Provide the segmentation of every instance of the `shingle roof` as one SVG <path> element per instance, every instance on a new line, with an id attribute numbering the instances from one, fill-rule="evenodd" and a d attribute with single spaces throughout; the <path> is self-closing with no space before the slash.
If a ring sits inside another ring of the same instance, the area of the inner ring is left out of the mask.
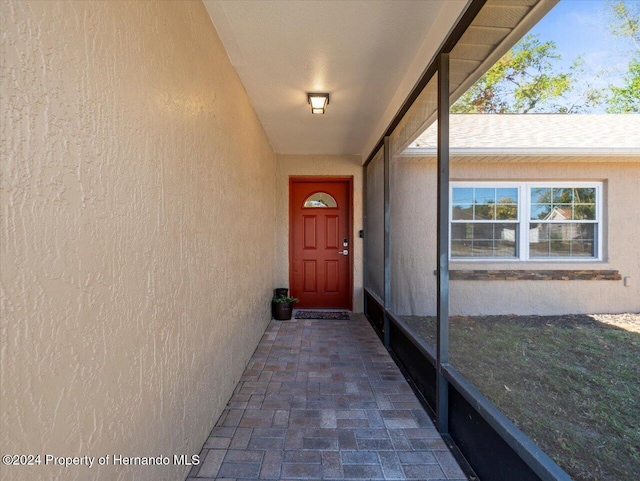
<path id="1" fill-rule="evenodd" d="M 450 117 L 450 148 L 452 153 L 463 154 L 489 153 L 510 155 L 517 154 L 543 154 L 547 153 L 570 154 L 609 154 L 640 155 L 640 115 L 629 114 L 453 114 Z M 409 146 L 408 153 L 434 154 L 437 141 L 437 125 L 433 124 Z"/>

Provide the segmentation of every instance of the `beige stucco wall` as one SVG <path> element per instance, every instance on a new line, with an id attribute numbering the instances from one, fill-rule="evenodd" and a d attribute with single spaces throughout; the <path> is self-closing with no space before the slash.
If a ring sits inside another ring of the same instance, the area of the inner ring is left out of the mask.
<path id="1" fill-rule="evenodd" d="M 604 181 L 603 210 L 603 260 L 598 262 L 484 262 L 451 261 L 450 269 L 618 269 L 622 277 L 630 277 L 631 284 L 628 288 L 620 281 L 451 281 L 451 314 L 536 314 L 640 312 L 640 211 L 634 202 L 640 191 L 640 162 L 612 163 L 578 162 L 561 163 L 472 163 L 454 162 L 451 167 L 451 180 L 499 180 Z M 435 162 L 398 162 L 392 166 L 391 231 L 391 260 L 392 306 L 398 314 L 433 315 L 436 309 L 436 279 L 433 272 L 436 267 L 435 238 L 436 206 L 436 171 Z"/>
<path id="2" fill-rule="evenodd" d="M 390 257 L 391 305 L 393 311 L 401 315 L 431 315 L 435 312 L 436 294 L 436 282 L 432 273 L 436 266 L 436 213 L 437 197 L 435 164 L 423 162 L 392 161 L 390 167 Z"/>
<path id="3" fill-rule="evenodd" d="M 352 248 L 354 269 L 353 276 L 354 289 L 353 310 L 357 312 L 362 312 L 363 296 L 363 279 L 362 275 L 363 259 L 363 240 L 358 235 L 359 230 L 363 229 L 362 184 L 363 168 L 361 164 L 361 156 L 335 155 L 277 155 L 276 180 L 276 208 L 277 214 L 275 240 L 275 282 L 279 287 L 289 287 L 289 179 L 293 176 L 330 176 L 353 177 L 354 224 L 352 238 Z"/>
<path id="4" fill-rule="evenodd" d="M 377 297 L 380 302 L 384 302 L 384 174 L 384 159 L 381 153 L 374 157 L 367 167 L 366 178 L 366 216 L 364 220 L 366 252 L 365 259 L 365 287 L 372 294 Z"/>
<path id="5" fill-rule="evenodd" d="M 2 35 L 2 218 L 1 452 L 69 456 L 196 454 L 230 396 L 268 321 L 274 266 L 275 156 L 201 1 L 1 1 Z M 172 465 L 165 467 L 2 467 L 2 480 L 99 479 L 182 480 L 189 468 Z"/>

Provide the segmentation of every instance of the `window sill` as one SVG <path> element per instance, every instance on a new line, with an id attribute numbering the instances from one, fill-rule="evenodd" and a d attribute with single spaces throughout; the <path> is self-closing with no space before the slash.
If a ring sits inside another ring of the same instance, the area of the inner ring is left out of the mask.
<path id="1" fill-rule="evenodd" d="M 602 263 L 603 259 L 592 257 L 537 257 L 526 259 L 521 258 L 483 257 L 450 257 L 449 259 L 450 263 L 460 263 L 461 265 L 475 263 L 491 263 L 495 264 L 499 263 L 512 264 L 520 263 L 521 265 L 542 264 L 557 264 L 561 263 L 568 264 L 586 264 L 590 263 L 593 264 Z"/>
<path id="2" fill-rule="evenodd" d="M 480 280 L 484 281 L 489 280 L 513 281 L 526 280 L 609 280 L 617 281 L 622 279 L 619 271 L 615 270 L 517 270 L 513 269 L 503 270 L 450 270 L 449 275 L 451 280 Z"/>

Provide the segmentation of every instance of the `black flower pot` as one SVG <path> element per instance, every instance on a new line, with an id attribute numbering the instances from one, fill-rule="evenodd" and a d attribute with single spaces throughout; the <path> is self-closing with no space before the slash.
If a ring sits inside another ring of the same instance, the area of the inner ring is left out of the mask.
<path id="1" fill-rule="evenodd" d="M 293 304 L 292 302 L 286 303 L 276 302 L 272 302 L 272 308 L 273 318 L 276 320 L 289 320 L 292 318 Z"/>
<path id="2" fill-rule="evenodd" d="M 288 288 L 278 288 L 274 289 L 274 297 L 280 297 L 284 296 L 284 297 L 288 296 Z"/>

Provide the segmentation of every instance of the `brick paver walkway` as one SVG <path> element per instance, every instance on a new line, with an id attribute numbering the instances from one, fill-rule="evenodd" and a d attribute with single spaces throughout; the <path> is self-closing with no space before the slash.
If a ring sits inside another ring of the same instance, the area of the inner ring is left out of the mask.
<path id="1" fill-rule="evenodd" d="M 467 480 L 405 380 L 363 315 L 353 314 L 350 321 L 325 321 L 313 320 L 271 321 L 232 397 L 202 449 L 201 464 L 192 470 L 187 480 L 218 479 L 266 479 L 301 480 L 305 479 L 428 480 Z"/>

